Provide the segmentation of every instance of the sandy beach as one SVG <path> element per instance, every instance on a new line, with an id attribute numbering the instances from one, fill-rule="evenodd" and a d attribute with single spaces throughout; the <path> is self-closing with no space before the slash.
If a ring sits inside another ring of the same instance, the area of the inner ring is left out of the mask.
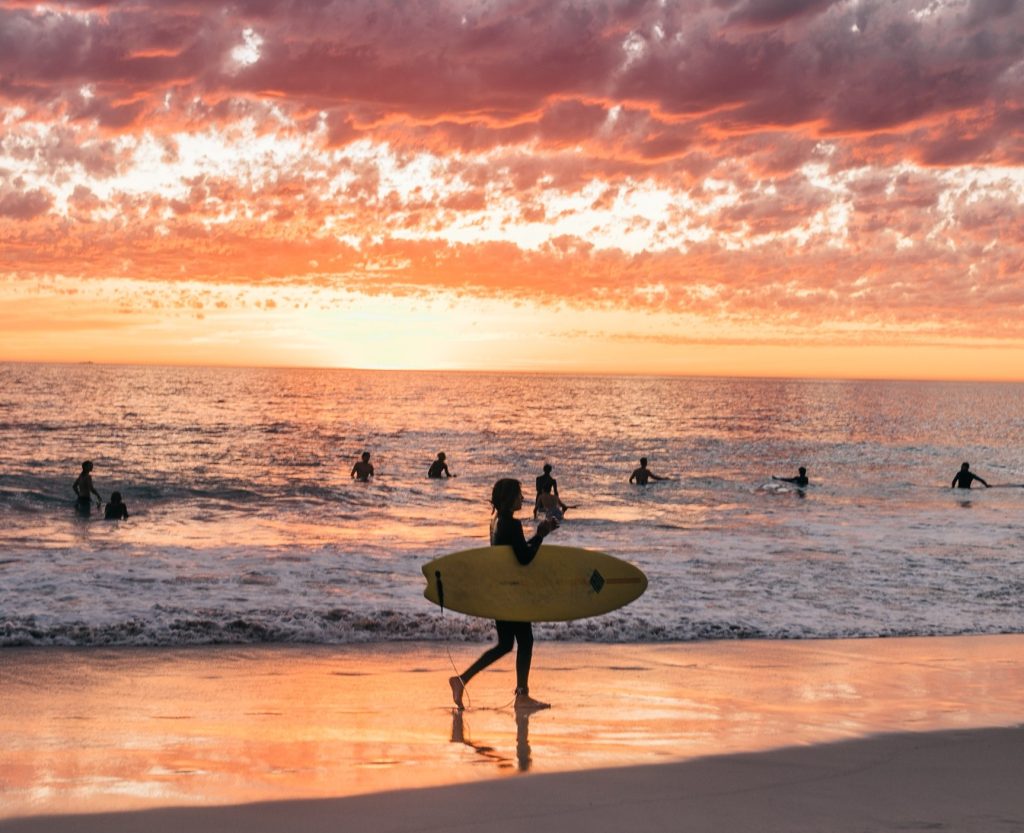
<path id="1" fill-rule="evenodd" d="M 452 712 L 445 681 L 452 667 L 443 644 L 396 643 L 362 646 L 163 649 L 7 650 L 2 655 L 4 706 L 0 719 L 0 830 L 218 830 L 667 830 L 1024 830 L 1024 800 L 1019 789 L 1024 719 L 1024 636 L 983 636 L 877 640 L 601 645 L 541 643 L 535 658 L 532 689 L 555 707 L 523 718 L 507 707 L 514 678 L 509 661 L 475 679 L 467 713 Z M 457 666 L 477 655 L 480 645 L 456 644 L 450 648 Z"/>

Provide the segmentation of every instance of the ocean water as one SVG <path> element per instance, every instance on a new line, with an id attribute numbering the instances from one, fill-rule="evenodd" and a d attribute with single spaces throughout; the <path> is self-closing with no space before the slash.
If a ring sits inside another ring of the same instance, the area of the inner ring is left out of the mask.
<path id="1" fill-rule="evenodd" d="M 622 642 L 730 638 L 796 638 L 1024 632 L 1024 487 L 1024 448 L 1024 385 L 995 384 L 667 378 L 67 365 L 0 364 L 0 645 L 168 645 L 263 642 L 337 643 L 402 640 L 490 639 L 491 623 L 440 610 L 422 598 L 421 563 L 446 552 L 487 544 L 490 487 L 498 477 L 520 477 L 528 503 L 543 462 L 551 462 L 564 501 L 576 505 L 550 542 L 599 549 L 638 564 L 650 578 L 649 590 L 638 602 L 603 617 L 538 627 L 541 638 Z M 95 461 L 94 481 L 103 498 L 120 489 L 132 515 L 125 523 L 76 516 L 71 486 L 85 458 Z M 948 485 L 963 460 L 998 489 L 951 490 Z M 677 479 L 639 488 L 626 481 L 642 455 L 654 472 Z M 369 484 L 352 482 L 348 471 L 363 450 L 370 450 L 378 478 Z M 806 465 L 813 485 L 804 491 L 771 483 L 771 474 L 790 475 Z M 427 466 L 442 449 L 457 479 L 426 480 Z"/>

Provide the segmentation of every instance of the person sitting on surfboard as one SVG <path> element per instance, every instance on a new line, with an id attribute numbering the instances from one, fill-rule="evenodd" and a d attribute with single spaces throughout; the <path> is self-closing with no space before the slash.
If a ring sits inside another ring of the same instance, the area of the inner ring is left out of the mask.
<path id="1" fill-rule="evenodd" d="M 983 479 L 969 470 L 969 462 L 964 462 L 952 481 L 951 488 L 970 489 L 972 482 L 976 480 L 988 488 L 989 484 Z"/>
<path id="2" fill-rule="evenodd" d="M 649 480 L 659 481 L 672 479 L 667 477 L 662 477 L 655 474 L 647 468 L 648 460 L 645 456 L 640 459 L 640 466 L 633 471 L 629 479 L 629 483 L 635 483 L 639 485 L 646 485 Z"/>
<path id="3" fill-rule="evenodd" d="M 799 487 L 805 487 L 809 485 L 809 479 L 806 474 L 806 467 L 799 467 L 798 472 L 798 476 L 794 477 L 778 477 L 772 474 L 772 480 L 782 482 L 786 482 L 794 484 Z"/>
<path id="4" fill-rule="evenodd" d="M 355 463 L 351 471 L 350 476 L 357 479 L 362 482 L 368 482 L 370 478 L 374 475 L 374 466 L 369 462 L 370 456 L 370 452 L 363 452 L 360 460 Z"/>
<path id="5" fill-rule="evenodd" d="M 557 480 L 551 476 L 552 465 L 547 463 L 543 467 L 543 474 L 536 478 L 536 495 L 533 515 L 535 519 L 542 513 L 549 519 L 560 521 L 569 507 L 561 501 L 558 493 Z"/>
<path id="6" fill-rule="evenodd" d="M 565 510 L 570 508 L 560 500 L 557 496 L 550 493 L 542 493 L 537 496 L 537 504 L 534 509 L 534 518 L 541 514 L 547 519 L 555 521 L 560 523 L 564 518 Z"/>
<path id="7" fill-rule="evenodd" d="M 530 697 L 528 681 L 532 658 L 533 638 L 531 622 L 516 622 L 497 620 L 496 625 L 498 643 L 479 657 L 465 672 L 449 679 L 454 701 L 459 710 L 463 708 L 463 694 L 468 683 L 475 675 L 512 650 L 517 643 L 515 706 L 517 710 L 534 710 L 547 708 L 551 705 Z M 521 523 L 513 514 L 522 508 L 523 498 L 520 481 L 505 477 L 494 484 L 491 498 L 492 514 L 490 541 L 492 546 L 511 546 L 519 563 L 525 566 L 533 560 L 543 539 L 558 526 L 557 521 L 545 520 L 538 525 L 534 536 L 527 541 Z"/>
<path id="8" fill-rule="evenodd" d="M 443 452 L 439 452 L 436 459 L 429 467 L 427 477 L 433 479 L 440 479 L 443 475 L 445 478 L 458 476 L 449 472 L 446 460 L 446 454 Z"/>

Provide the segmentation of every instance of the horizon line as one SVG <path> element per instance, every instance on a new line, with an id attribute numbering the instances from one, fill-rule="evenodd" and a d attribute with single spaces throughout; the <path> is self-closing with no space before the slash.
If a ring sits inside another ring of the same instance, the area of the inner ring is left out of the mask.
<path id="1" fill-rule="evenodd" d="M 410 373 L 494 375 L 630 378 L 701 379 L 727 379 L 834 382 L 903 382 L 938 383 L 1024 384 L 1024 377 L 1013 379 L 990 377 L 986 378 L 885 376 L 822 376 L 818 375 L 719 373 L 678 373 L 645 371 L 627 372 L 623 371 L 607 372 L 592 370 L 511 368 L 507 369 L 465 368 L 366 367 L 323 365 L 279 365 L 171 362 L 140 362 L 9 359 L 0 357 L 0 364 L 69 366 L 187 368 L 255 370 L 284 370 L 374 373 Z"/>

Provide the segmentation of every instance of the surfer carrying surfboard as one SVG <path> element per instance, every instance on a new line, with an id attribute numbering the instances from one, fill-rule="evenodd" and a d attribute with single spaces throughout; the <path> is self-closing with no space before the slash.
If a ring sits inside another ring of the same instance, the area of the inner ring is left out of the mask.
<path id="1" fill-rule="evenodd" d="M 495 624 L 498 640 L 497 644 L 482 654 L 466 671 L 449 679 L 455 705 L 460 709 L 464 708 L 463 697 L 465 689 L 472 677 L 512 650 L 517 644 L 515 706 L 519 710 L 535 710 L 549 708 L 550 704 L 536 700 L 529 695 L 529 674 L 532 660 L 533 636 L 532 623 L 496 620 Z M 526 539 L 521 522 L 513 514 L 523 507 L 522 484 L 516 479 L 504 478 L 497 481 L 492 490 L 491 503 L 493 516 L 491 522 L 490 541 L 492 546 L 511 546 L 518 562 L 525 567 L 533 560 L 544 538 L 558 527 L 557 521 L 545 520 L 539 524 L 533 537 Z"/>

